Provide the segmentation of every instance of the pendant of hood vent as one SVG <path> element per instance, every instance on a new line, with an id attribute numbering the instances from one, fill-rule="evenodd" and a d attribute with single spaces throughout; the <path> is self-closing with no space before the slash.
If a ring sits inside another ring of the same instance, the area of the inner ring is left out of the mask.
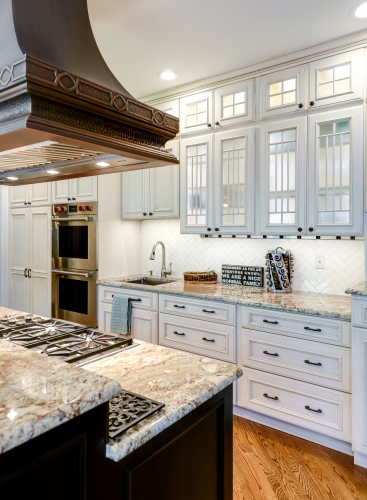
<path id="1" fill-rule="evenodd" d="M 51 170 L 59 173 L 53 175 L 53 180 L 72 178 L 82 175 L 95 175 L 127 170 L 135 168 L 145 168 L 179 163 L 175 156 L 165 149 L 165 143 L 175 137 L 179 129 L 179 119 L 138 101 L 122 86 L 109 69 L 102 57 L 94 39 L 90 24 L 86 0 L 45 0 L 0 0 L 0 16 L 2 28 L 0 34 L 0 181 L 10 184 L 21 184 L 48 181 Z"/>

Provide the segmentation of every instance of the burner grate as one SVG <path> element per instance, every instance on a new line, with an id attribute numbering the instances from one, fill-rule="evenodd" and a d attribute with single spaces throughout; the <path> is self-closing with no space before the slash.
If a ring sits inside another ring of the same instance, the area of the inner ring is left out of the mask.
<path id="1" fill-rule="evenodd" d="M 164 407 L 166 405 L 131 392 L 123 391 L 120 395 L 110 400 L 109 405 L 109 437 L 114 438 L 131 427 Z"/>

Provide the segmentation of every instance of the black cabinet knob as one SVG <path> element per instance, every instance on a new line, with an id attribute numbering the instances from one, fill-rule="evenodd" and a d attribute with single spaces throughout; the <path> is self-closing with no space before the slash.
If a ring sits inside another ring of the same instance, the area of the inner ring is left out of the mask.
<path id="1" fill-rule="evenodd" d="M 314 229 L 313 227 L 309 227 L 308 229 L 311 233 L 312 231 L 313 233 Z"/>
<path id="2" fill-rule="evenodd" d="M 148 214 L 145 212 L 143 212 L 143 216 L 146 216 Z"/>
<path id="3" fill-rule="evenodd" d="M 208 122 L 207 127 L 211 127 L 211 123 L 209 123 Z"/>
<path id="4" fill-rule="evenodd" d="M 28 205 L 31 205 L 31 202 L 28 202 Z"/>
<path id="5" fill-rule="evenodd" d="M 24 202 L 24 205 L 27 205 L 27 202 Z"/>
<path id="6" fill-rule="evenodd" d="M 303 108 L 303 104 L 301 103 L 297 106 L 301 109 Z"/>
<path id="7" fill-rule="evenodd" d="M 310 106 L 314 106 L 315 102 L 314 104 L 314 101 L 311 101 L 310 104 Z"/>
<path id="8" fill-rule="evenodd" d="M 212 229 L 208 227 L 207 230 L 209 233 Z"/>
<path id="9" fill-rule="evenodd" d="M 77 199 L 74 197 L 71 199 L 74 201 Z"/>
<path id="10" fill-rule="evenodd" d="M 151 212 L 149 212 L 149 216 L 152 216 L 154 214 Z"/>
<path id="11" fill-rule="evenodd" d="M 218 232 L 219 230 L 219 228 L 215 228 L 215 231 Z"/>
<path id="12" fill-rule="evenodd" d="M 70 200 L 71 202 L 71 198 L 67 198 L 69 202 Z"/>
<path id="13" fill-rule="evenodd" d="M 218 121 L 214 124 L 217 126 L 221 125 L 220 124 Z"/>
<path id="14" fill-rule="evenodd" d="M 299 231 L 297 232 L 302 232 L 302 228 L 300 227 L 299 226 L 297 230 Z"/>

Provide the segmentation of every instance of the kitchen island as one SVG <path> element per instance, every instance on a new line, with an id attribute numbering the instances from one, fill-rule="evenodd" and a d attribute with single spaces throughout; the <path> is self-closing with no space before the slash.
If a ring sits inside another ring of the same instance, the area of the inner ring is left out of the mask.
<path id="1" fill-rule="evenodd" d="M 125 351 L 86 365 L 81 368 L 35 352 L 5 340 L 0 340 L 1 397 L 0 416 L 0 493 L 3 498 L 19 498 L 24 494 L 41 498 L 96 498 L 203 499 L 232 498 L 232 384 L 243 372 L 236 366 L 195 355 L 139 342 Z M 118 395 L 122 388 L 164 403 L 164 408 L 108 442 L 107 433 L 108 400 Z"/>

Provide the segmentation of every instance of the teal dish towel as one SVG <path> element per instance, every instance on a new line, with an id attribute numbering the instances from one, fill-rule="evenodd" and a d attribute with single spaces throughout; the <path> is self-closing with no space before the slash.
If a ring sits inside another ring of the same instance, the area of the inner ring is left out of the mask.
<path id="1" fill-rule="evenodd" d="M 118 294 L 114 294 L 113 298 L 112 307 L 112 311 L 110 329 L 110 333 L 126 334 L 130 333 L 131 327 L 131 302 L 129 298 L 123 296 Z"/>

